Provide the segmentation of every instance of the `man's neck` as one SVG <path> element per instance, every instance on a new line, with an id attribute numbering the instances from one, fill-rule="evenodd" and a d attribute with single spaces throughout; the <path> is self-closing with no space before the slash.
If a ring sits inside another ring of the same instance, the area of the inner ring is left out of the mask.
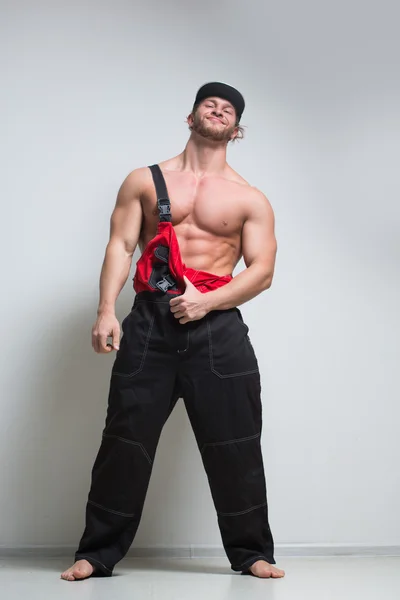
<path id="1" fill-rule="evenodd" d="M 226 157 L 227 147 L 226 142 L 215 142 L 197 135 L 192 134 L 184 150 L 180 156 L 182 161 L 182 171 L 190 171 L 198 177 L 210 175 L 215 175 L 222 174 L 225 170 L 227 166 Z"/>

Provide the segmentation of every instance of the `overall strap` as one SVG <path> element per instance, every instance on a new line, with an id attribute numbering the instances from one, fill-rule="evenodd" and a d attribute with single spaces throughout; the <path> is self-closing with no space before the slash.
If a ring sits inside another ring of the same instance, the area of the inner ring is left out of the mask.
<path id="1" fill-rule="evenodd" d="M 155 164 L 148 167 L 150 168 L 155 186 L 157 197 L 157 204 L 159 212 L 159 218 L 160 222 L 166 221 L 171 222 L 171 207 L 165 180 L 161 170 L 158 164 Z"/>

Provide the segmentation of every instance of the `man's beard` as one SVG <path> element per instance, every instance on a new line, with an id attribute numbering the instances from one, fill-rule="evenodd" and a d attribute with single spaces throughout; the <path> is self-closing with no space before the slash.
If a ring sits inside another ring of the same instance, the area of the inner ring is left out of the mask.
<path id="1" fill-rule="evenodd" d="M 219 142 L 225 141 L 229 141 L 231 138 L 231 136 L 235 129 L 235 125 L 230 128 L 224 128 L 222 129 L 217 126 L 213 126 L 213 122 L 206 118 L 202 119 L 196 112 L 194 116 L 193 124 L 191 129 L 200 135 L 208 139 Z"/>

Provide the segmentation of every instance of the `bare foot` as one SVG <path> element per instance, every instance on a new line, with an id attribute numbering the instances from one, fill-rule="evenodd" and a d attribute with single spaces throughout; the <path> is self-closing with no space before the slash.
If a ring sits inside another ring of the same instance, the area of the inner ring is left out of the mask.
<path id="1" fill-rule="evenodd" d="M 69 581 L 73 581 L 79 579 L 79 580 L 84 579 L 89 577 L 93 574 L 94 568 L 87 560 L 82 559 L 75 562 L 73 566 L 61 574 L 61 578 Z"/>
<path id="2" fill-rule="evenodd" d="M 263 560 L 259 560 L 254 563 L 249 569 L 248 571 L 255 576 L 261 578 L 279 578 L 284 577 L 285 573 L 286 572 L 274 566 Z"/>

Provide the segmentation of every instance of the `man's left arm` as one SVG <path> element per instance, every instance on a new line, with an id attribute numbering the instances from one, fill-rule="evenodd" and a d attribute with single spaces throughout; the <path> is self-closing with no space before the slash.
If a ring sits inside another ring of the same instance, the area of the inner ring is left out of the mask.
<path id="1" fill-rule="evenodd" d="M 242 229 L 242 255 L 247 268 L 234 277 L 229 283 L 215 290 L 206 293 L 204 298 L 208 313 L 212 310 L 223 310 L 238 306 L 248 301 L 270 287 L 273 279 L 277 249 L 277 243 L 275 235 L 275 221 L 273 209 L 265 195 L 255 188 L 249 199 L 249 212 Z"/>

